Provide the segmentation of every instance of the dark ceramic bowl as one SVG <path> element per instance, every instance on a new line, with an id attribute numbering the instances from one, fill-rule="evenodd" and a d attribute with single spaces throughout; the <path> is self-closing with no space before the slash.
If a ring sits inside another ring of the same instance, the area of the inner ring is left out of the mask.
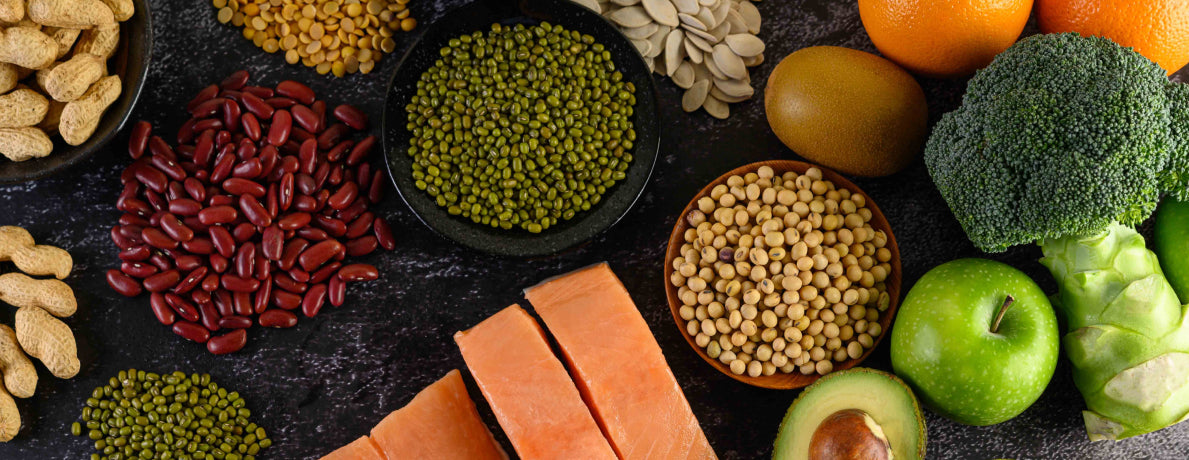
<path id="1" fill-rule="evenodd" d="M 656 115 L 656 89 L 649 70 L 639 53 L 615 26 L 596 13 L 567 0 L 479 0 L 449 12 L 429 27 L 403 58 L 390 82 L 383 119 L 383 138 L 389 172 L 401 196 L 422 222 L 438 233 L 468 247 L 499 255 L 533 257 L 554 254 L 588 240 L 609 228 L 623 217 L 642 193 L 654 166 L 659 145 L 659 130 Z M 607 191 L 598 205 L 539 234 L 534 234 L 518 229 L 504 230 L 476 224 L 466 219 L 450 215 L 433 201 L 429 194 L 416 188 L 412 177 L 411 158 L 406 154 L 411 135 L 407 128 L 406 106 L 410 101 L 419 78 L 438 58 L 438 52 L 450 39 L 476 31 L 487 31 L 493 23 L 512 24 L 536 24 L 542 20 L 593 36 L 610 50 L 616 67 L 636 88 L 636 103 L 633 120 L 637 138 L 633 153 L 634 158 L 625 178 Z"/>
<path id="2" fill-rule="evenodd" d="M 50 155 L 21 162 L 12 162 L 0 156 L 0 183 L 16 183 L 42 178 L 61 171 L 91 155 L 112 140 L 127 120 L 140 95 L 150 65 L 153 37 L 148 0 L 133 0 L 136 12 L 129 20 L 120 23 L 120 41 L 118 51 L 108 60 L 108 73 L 120 76 L 122 87 L 120 96 L 104 113 L 93 135 L 81 145 L 73 146 L 66 144 L 58 135 L 50 136 L 54 141 L 53 151 Z"/>

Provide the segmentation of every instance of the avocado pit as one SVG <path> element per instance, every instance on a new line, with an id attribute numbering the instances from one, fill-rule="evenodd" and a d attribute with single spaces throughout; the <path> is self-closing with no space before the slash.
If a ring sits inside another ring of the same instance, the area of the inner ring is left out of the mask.
<path id="1" fill-rule="evenodd" d="M 890 444 L 881 426 L 866 412 L 856 409 L 848 409 L 835 412 L 824 419 L 813 433 L 809 446 L 809 460 L 893 460 L 893 452 Z"/>

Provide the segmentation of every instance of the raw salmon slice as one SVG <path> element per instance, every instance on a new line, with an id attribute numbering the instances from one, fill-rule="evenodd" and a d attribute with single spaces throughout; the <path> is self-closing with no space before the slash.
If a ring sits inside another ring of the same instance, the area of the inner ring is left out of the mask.
<path id="1" fill-rule="evenodd" d="M 454 337 L 467 365 L 519 456 L 525 460 L 548 459 L 616 459 L 615 454 L 600 430 L 565 368 L 550 348 L 540 327 L 519 305 L 512 305 L 467 331 L 456 333 Z"/>
<path id="2" fill-rule="evenodd" d="M 379 449 L 369 437 L 365 435 L 321 458 L 321 460 L 387 460 L 387 458 Z"/>
<path id="3" fill-rule="evenodd" d="M 458 370 L 451 370 L 446 376 L 422 390 L 406 406 L 389 414 L 371 430 L 371 438 L 389 460 L 418 459 L 453 460 L 506 460 L 507 456 L 497 443 L 477 412 Z"/>
<path id="4" fill-rule="evenodd" d="M 558 277 L 526 290 L 526 296 L 560 346 L 584 398 L 619 457 L 624 460 L 649 459 L 712 459 L 716 457 L 648 326 L 623 285 L 604 262 Z"/>

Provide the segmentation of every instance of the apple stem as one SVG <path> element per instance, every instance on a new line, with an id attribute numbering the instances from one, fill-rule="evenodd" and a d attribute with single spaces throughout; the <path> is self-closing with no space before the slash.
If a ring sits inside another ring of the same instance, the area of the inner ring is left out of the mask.
<path id="1" fill-rule="evenodd" d="M 998 329 L 1003 318 L 1006 312 L 1014 302 L 1014 298 L 1010 295 L 1007 295 L 993 322 L 990 332 L 993 333 L 997 333 Z"/>

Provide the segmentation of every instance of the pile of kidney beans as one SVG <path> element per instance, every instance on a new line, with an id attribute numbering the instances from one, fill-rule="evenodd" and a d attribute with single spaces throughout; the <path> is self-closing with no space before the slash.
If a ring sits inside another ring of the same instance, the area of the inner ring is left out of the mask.
<path id="1" fill-rule="evenodd" d="M 183 338 L 204 344 L 212 354 L 238 352 L 247 342 L 247 329 L 254 324 L 283 329 L 297 324 L 297 311 L 308 317 L 316 316 L 326 302 L 336 306 L 343 304 L 346 283 L 375 280 L 379 271 L 372 265 L 344 263 L 346 256 L 362 256 L 382 247 L 391 251 L 395 243 L 388 223 L 367 209 L 380 200 L 385 183 L 382 171 L 372 169 L 367 160 L 376 143 L 375 135 L 352 140 L 353 133 L 367 129 L 367 116 L 355 107 L 341 104 L 332 110 L 307 85 L 284 80 L 272 88 L 247 85 L 249 73 L 239 70 L 219 84 L 203 88 L 186 107 L 191 117 L 178 131 L 176 148 L 152 133 L 152 125 L 142 120 L 133 128 L 128 148 L 133 161 L 120 175 L 124 188 L 116 204 L 123 213 L 110 235 L 120 250 L 121 267 L 107 271 L 107 281 L 116 292 L 130 297 L 149 291 L 151 308 L 157 319 Z"/>

